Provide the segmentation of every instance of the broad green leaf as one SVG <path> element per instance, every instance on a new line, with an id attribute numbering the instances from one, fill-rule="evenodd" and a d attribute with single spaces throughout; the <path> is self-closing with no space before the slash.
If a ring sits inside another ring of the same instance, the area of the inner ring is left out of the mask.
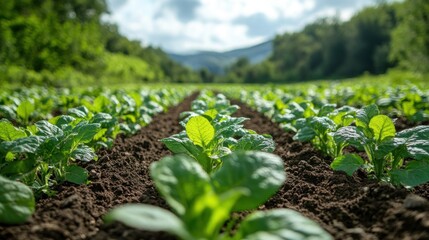
<path id="1" fill-rule="evenodd" d="M 310 126 L 317 132 L 322 133 L 333 131 L 335 130 L 336 126 L 335 122 L 327 117 L 313 117 L 310 122 Z"/>
<path id="2" fill-rule="evenodd" d="M 0 117 L 4 117 L 8 119 L 16 119 L 16 114 L 15 112 L 11 107 L 3 105 L 0 105 Z"/>
<path id="3" fill-rule="evenodd" d="M 401 169 L 395 170 L 391 172 L 392 181 L 398 183 L 399 183 L 405 186 L 413 187 L 429 182 L 429 159 L 424 159 L 426 160 L 418 160 L 410 161 L 407 165 L 405 169 Z"/>
<path id="4" fill-rule="evenodd" d="M 184 153 L 189 155 L 192 156 L 197 157 L 201 152 L 201 148 L 200 148 L 192 143 L 188 138 L 184 138 L 182 139 L 177 137 L 171 136 L 172 137 L 165 138 L 161 140 L 167 147 L 169 150 L 176 154 Z"/>
<path id="5" fill-rule="evenodd" d="M 273 152 L 275 148 L 275 143 L 272 138 L 267 138 L 261 135 L 257 134 L 247 134 L 238 140 L 237 144 L 234 146 L 232 146 L 233 150 L 252 150 L 256 151 Z"/>
<path id="6" fill-rule="evenodd" d="M 319 111 L 317 116 L 321 117 L 323 116 L 327 116 L 327 115 L 335 110 L 336 104 L 326 104 L 322 106 Z"/>
<path id="7" fill-rule="evenodd" d="M 203 169 L 195 160 L 185 155 L 174 155 L 176 156 L 163 157 L 160 161 L 152 163 L 150 167 L 150 172 L 152 179 L 153 179 L 158 190 L 168 203 L 178 215 L 183 216 L 188 208 L 190 208 L 198 196 L 206 194 L 208 192 L 212 191 L 208 174 Z"/>
<path id="8" fill-rule="evenodd" d="M 47 121 L 43 120 L 36 122 L 35 124 L 38 130 L 37 135 L 42 136 L 56 136 L 63 135 L 63 131 L 58 127 L 52 124 Z"/>
<path id="9" fill-rule="evenodd" d="M 293 139 L 296 140 L 304 142 L 312 140 L 316 135 L 316 132 L 310 127 L 305 126 L 305 127 L 299 129 L 295 136 L 294 135 Z"/>
<path id="10" fill-rule="evenodd" d="M 366 128 L 369 124 L 371 119 L 375 116 L 380 114 L 378 107 L 374 104 L 373 104 L 366 106 L 362 109 L 358 110 L 356 114 L 357 122 L 356 120 L 356 125 L 362 127 Z"/>
<path id="11" fill-rule="evenodd" d="M 118 221 L 130 227 L 136 228 L 141 230 L 154 231 L 164 231 L 176 235 L 182 239 L 186 239 L 193 240 L 194 238 L 187 232 L 183 222 L 177 216 L 170 212 L 166 210 L 156 206 L 143 204 L 127 204 L 117 207 L 112 210 L 103 218 L 106 223 L 110 223 L 114 221 Z"/>
<path id="12" fill-rule="evenodd" d="M 70 165 L 65 168 L 65 180 L 72 183 L 78 184 L 82 184 L 86 182 L 88 177 L 88 174 L 87 170 L 79 166 L 75 165 Z"/>
<path id="13" fill-rule="evenodd" d="M 212 182 L 216 192 L 218 193 L 222 193 L 235 188 L 249 189 L 249 195 L 240 198 L 234 207 L 234 210 L 238 211 L 243 210 L 248 210 L 256 208 L 268 199 L 279 189 L 286 179 L 286 174 L 283 165 L 283 160 L 279 157 L 273 154 L 262 152 L 248 151 L 246 152 L 235 152 L 222 158 L 223 164 L 221 168 L 212 175 Z"/>
<path id="14" fill-rule="evenodd" d="M 406 102 L 402 102 L 401 107 L 402 105 L 402 110 L 405 116 L 412 116 L 417 113 L 417 110 L 414 105 L 414 102 L 410 101 L 404 101 Z"/>
<path id="15" fill-rule="evenodd" d="M 3 118 L 0 122 L 0 140 L 7 141 L 12 141 L 17 139 L 26 137 L 26 133 L 22 130 L 14 127 L 10 122 L 4 119 Z"/>
<path id="16" fill-rule="evenodd" d="M 337 145 L 341 144 L 346 143 L 353 146 L 357 148 L 362 148 L 366 141 L 366 137 L 364 133 L 358 128 L 353 126 L 347 126 L 339 129 L 335 132 L 331 133 L 332 136 Z"/>
<path id="17" fill-rule="evenodd" d="M 8 142 L 4 142 L 0 143 L 1 146 L 0 149 L 7 151 L 9 151 L 15 153 L 34 153 L 36 152 L 43 141 L 42 141 L 41 137 L 37 136 L 28 136 L 30 137 L 21 138 Z"/>
<path id="18" fill-rule="evenodd" d="M 33 193 L 29 187 L 19 182 L 10 180 L 0 176 L 0 223 L 9 224 L 19 224 L 23 223 L 34 213 L 35 209 L 35 201 Z"/>
<path id="19" fill-rule="evenodd" d="M 97 156 L 94 151 L 93 149 L 86 145 L 82 144 L 81 144 L 71 153 L 71 157 L 74 159 L 76 159 L 84 162 L 88 162 L 92 160 Z"/>
<path id="20" fill-rule="evenodd" d="M 31 115 L 35 110 L 34 104 L 27 100 L 22 102 L 21 102 L 17 108 L 17 114 L 21 119 L 28 120 Z"/>
<path id="21" fill-rule="evenodd" d="M 0 173 L 2 175 L 13 178 L 14 179 L 18 179 L 24 176 L 34 170 L 35 170 L 36 164 L 36 160 L 33 158 L 29 158 L 31 159 L 17 160 L 8 162 L 1 168 Z"/>
<path id="22" fill-rule="evenodd" d="M 369 128 L 373 130 L 375 140 L 379 142 L 383 141 L 386 138 L 390 137 L 394 137 L 396 133 L 396 130 L 393 121 L 388 116 L 384 115 L 377 115 L 372 118 L 369 123 Z"/>
<path id="23" fill-rule="evenodd" d="M 401 144 L 405 145 L 409 156 L 415 159 L 420 160 L 429 159 L 429 126 L 418 126 L 413 128 L 404 130 L 398 133 L 395 140 Z"/>
<path id="24" fill-rule="evenodd" d="M 63 130 L 63 125 L 68 125 L 72 123 L 72 122 L 76 120 L 74 117 L 67 115 L 61 115 L 59 116 L 58 116 L 49 120 L 49 122 L 57 126 L 57 127 L 61 127 Z"/>
<path id="25" fill-rule="evenodd" d="M 247 189 L 238 189 L 236 188 L 221 194 L 217 194 L 213 191 L 209 191 L 199 195 L 194 200 L 192 205 L 190 205 L 186 211 L 186 215 L 182 218 L 186 225 L 188 230 L 195 238 L 202 239 L 211 239 L 219 233 L 226 220 L 230 218 L 231 210 L 236 203 L 238 198 L 247 193 Z"/>
<path id="26" fill-rule="evenodd" d="M 73 134 L 75 134 L 74 139 L 76 144 L 77 143 L 87 143 L 91 141 L 98 132 L 100 128 L 100 124 L 94 123 L 88 124 L 90 123 L 80 122 L 73 130 Z"/>
<path id="27" fill-rule="evenodd" d="M 316 223 L 297 212 L 289 209 L 276 209 L 263 212 L 259 211 L 253 213 L 244 219 L 241 223 L 234 239 L 259 240 L 309 240 L 313 239 L 322 240 L 329 240 L 334 239 L 327 232 Z"/>
<path id="28" fill-rule="evenodd" d="M 188 136 L 194 144 L 200 146 L 204 148 L 209 144 L 214 137 L 215 132 L 213 127 L 207 119 L 201 116 L 195 116 L 197 117 L 193 117 L 187 122 L 186 127 L 186 132 Z"/>
<path id="29" fill-rule="evenodd" d="M 83 118 L 87 117 L 89 112 L 87 108 L 83 106 L 79 106 L 81 107 L 72 108 L 67 110 L 67 114 L 71 115 L 78 118 Z"/>
<path id="30" fill-rule="evenodd" d="M 334 159 L 334 160 L 330 165 L 333 170 L 342 171 L 346 172 L 350 176 L 358 169 L 364 164 L 364 161 L 359 155 L 355 154 L 345 154 L 347 155 L 340 156 Z"/>
<path id="31" fill-rule="evenodd" d="M 204 115 L 210 118 L 209 120 L 211 121 L 215 119 L 218 114 L 218 111 L 215 109 L 208 109 L 210 110 L 205 111 L 203 115 Z"/>

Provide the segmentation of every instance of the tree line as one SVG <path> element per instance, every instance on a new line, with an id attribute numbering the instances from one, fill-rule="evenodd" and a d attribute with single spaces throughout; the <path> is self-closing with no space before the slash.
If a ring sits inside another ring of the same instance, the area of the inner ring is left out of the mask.
<path id="1" fill-rule="evenodd" d="M 392 68 L 401 68 L 418 72 L 429 72 L 429 1 L 423 0 L 406 0 L 408 1 L 390 3 L 382 2 L 375 6 L 365 8 L 354 15 L 349 21 L 341 22 L 338 17 L 323 18 L 305 26 L 302 31 L 291 33 L 286 33 L 276 36 L 273 42 L 273 53 L 267 60 L 255 65 L 250 64 L 248 60 L 243 58 L 239 60 L 229 68 L 225 76 L 210 79 L 221 82 L 241 82 L 252 83 L 275 82 L 281 83 L 286 82 L 295 82 L 318 79 L 337 79 L 353 77 L 368 73 L 373 74 L 381 74 Z"/>
<path id="2" fill-rule="evenodd" d="M 101 21 L 102 15 L 109 12 L 105 0 L 94 0 L 90 1 L 78 0 L 7 0 L 2 2 L 0 10 L 0 83 L 12 82 L 26 84 L 68 85 L 81 82 L 98 82 L 102 81 L 113 82 L 118 81 L 155 82 L 159 81 L 172 82 L 199 81 L 199 75 L 171 60 L 161 49 L 152 47 L 142 47 L 140 42 L 130 40 L 120 34 L 116 25 L 106 23 Z"/>

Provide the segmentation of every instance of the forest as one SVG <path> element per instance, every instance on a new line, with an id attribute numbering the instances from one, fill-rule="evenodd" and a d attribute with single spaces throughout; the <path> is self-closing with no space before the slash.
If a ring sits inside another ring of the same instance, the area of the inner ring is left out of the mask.
<path id="1" fill-rule="evenodd" d="M 120 34 L 116 25 L 106 23 L 101 20 L 102 15 L 108 13 L 107 3 L 103 0 L 88 1 L 76 0 L 53 1 L 30 0 L 16 1 L 3 1 L 0 11 L 0 71 L 0 83 L 12 82 L 16 84 L 33 85 L 71 86 L 84 83 L 89 84 L 96 84 L 134 82 L 144 83 L 149 82 L 190 82 L 199 80 L 196 74 L 169 59 L 161 49 L 152 47 L 142 47 L 140 42 L 130 40 Z"/>
<path id="2" fill-rule="evenodd" d="M 283 83 L 322 79 L 342 79 L 368 74 L 374 75 L 386 73 L 389 69 L 396 68 L 422 73 L 429 72 L 429 3 L 424 0 L 409 0 L 401 2 L 379 2 L 376 6 L 367 7 L 356 13 L 350 20 L 343 22 L 337 17 L 325 17 L 305 26 L 300 32 L 288 32 L 275 36 L 273 43 L 273 51 L 270 57 L 261 63 L 252 65 L 246 58 L 242 58 L 226 69 L 226 73 L 222 75 L 215 75 L 205 69 L 194 71 L 175 62 L 160 48 L 151 46 L 143 46 L 139 41 L 131 40 L 120 34 L 117 25 L 102 21 L 103 14 L 110 14 L 105 0 L 90 1 L 74 0 L 55 1 L 51 0 L 23 0 L 21 1 L 5 1 L 0 10 L 0 81 L 3 85 L 8 83 L 30 85 L 71 86 L 83 84 L 148 83 L 157 82 L 192 83 L 198 82 L 243 83 Z"/>
<path id="3" fill-rule="evenodd" d="M 424 0 L 406 0 L 408 1 L 390 3 L 382 2 L 375 6 L 365 8 L 354 15 L 349 21 L 341 22 L 337 17 L 323 18 L 306 26 L 302 31 L 282 34 L 275 37 L 272 56 L 258 65 L 251 65 L 247 59 L 239 59 L 230 69 L 226 76 L 219 80 L 225 82 L 239 82 L 254 83 L 273 82 L 277 83 L 298 82 L 307 80 L 328 79 L 340 79 L 354 77 L 364 74 L 370 74 L 374 75 L 386 73 L 390 68 L 397 68 L 409 70 L 414 72 L 427 73 L 429 69 L 429 2 Z"/>

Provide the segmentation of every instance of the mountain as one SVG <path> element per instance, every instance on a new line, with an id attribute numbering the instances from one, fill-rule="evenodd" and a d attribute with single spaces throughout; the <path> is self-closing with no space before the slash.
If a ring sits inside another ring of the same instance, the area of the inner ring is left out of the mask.
<path id="1" fill-rule="evenodd" d="M 251 63 L 258 63 L 269 57 L 272 51 L 272 39 L 254 46 L 229 51 L 225 52 L 201 51 L 197 53 L 193 54 L 181 54 L 167 53 L 173 60 L 178 62 L 195 70 L 206 68 L 211 72 L 216 74 L 220 74 L 224 73 L 224 69 L 238 60 L 239 58 L 244 57 L 248 58 Z"/>

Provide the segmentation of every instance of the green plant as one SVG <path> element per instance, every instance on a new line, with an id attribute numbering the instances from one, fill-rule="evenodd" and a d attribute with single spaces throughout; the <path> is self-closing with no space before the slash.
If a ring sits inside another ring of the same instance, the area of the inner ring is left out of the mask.
<path id="1" fill-rule="evenodd" d="M 346 145 L 350 145 L 358 149 L 364 149 L 369 160 L 366 161 L 356 154 L 349 154 L 335 158 L 331 165 L 334 170 L 342 170 L 350 175 L 359 168 L 363 167 L 373 174 L 377 179 L 407 186 L 413 187 L 429 181 L 429 126 L 421 126 L 405 130 L 397 133 L 393 122 L 387 115 L 380 115 L 376 105 L 370 105 L 357 112 L 355 122 L 356 126 L 349 126 L 341 128 L 336 132 L 332 134 L 337 143 Z"/>
<path id="2" fill-rule="evenodd" d="M 247 119 L 242 117 L 231 117 L 230 115 L 237 110 L 238 106 L 230 105 L 223 95 L 217 95 L 215 99 L 203 94 L 201 98 L 206 100 L 197 100 L 193 102 L 193 112 L 187 112 L 181 115 L 186 118 L 180 123 L 186 128 L 182 132 L 160 140 L 175 154 L 183 153 L 188 155 L 197 160 L 208 173 L 214 171 L 220 167 L 222 163 L 221 158 L 237 150 L 256 150 L 270 152 L 274 151 L 275 146 L 273 141 L 269 136 L 256 134 L 253 130 L 244 129 L 242 123 Z"/>
<path id="3" fill-rule="evenodd" d="M 19 182 L 7 179 L 0 175 L 0 223 L 13 224 L 17 224 L 25 222 L 33 213 L 35 209 L 35 201 L 33 193 L 29 187 Z"/>
<path id="4" fill-rule="evenodd" d="M 157 188 L 175 213 L 157 207 L 143 204 L 128 204 L 114 209 L 105 216 L 105 222 L 118 221 L 135 228 L 153 231 L 165 231 L 187 240 L 198 239 L 259 239 L 271 236 L 277 239 L 287 239 L 292 236 L 296 239 L 307 239 L 311 238 L 324 239 L 332 239 L 327 233 L 312 221 L 291 210 L 281 209 L 253 213 L 243 220 L 234 236 L 228 231 L 221 233 L 221 228 L 230 217 L 232 211 L 255 209 L 279 189 L 286 177 L 283 168 L 283 161 L 276 156 L 266 152 L 235 152 L 223 158 L 223 165 L 219 170 L 209 175 L 196 161 L 185 155 L 166 157 L 151 165 L 151 175 Z"/>

